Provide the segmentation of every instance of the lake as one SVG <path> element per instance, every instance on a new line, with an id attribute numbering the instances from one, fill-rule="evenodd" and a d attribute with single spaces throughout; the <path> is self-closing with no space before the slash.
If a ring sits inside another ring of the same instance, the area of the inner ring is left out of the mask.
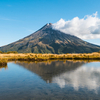
<path id="1" fill-rule="evenodd" d="M 38 62 L 21 62 L 18 61 L 14 62 L 10 62 L 4 67 L 0 67 L 0 100 L 100 100 L 100 62 L 92 62 L 86 63 L 88 62 L 62 61 L 58 61 Z"/>

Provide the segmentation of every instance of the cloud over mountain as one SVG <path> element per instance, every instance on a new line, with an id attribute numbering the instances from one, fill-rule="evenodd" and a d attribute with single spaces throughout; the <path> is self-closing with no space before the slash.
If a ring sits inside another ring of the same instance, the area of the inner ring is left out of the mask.
<path id="1" fill-rule="evenodd" d="M 65 20 L 61 18 L 58 22 L 53 24 L 53 29 L 56 29 L 66 33 L 69 34 L 77 36 L 82 39 L 93 39 L 100 38 L 100 18 L 96 15 L 98 15 L 97 12 L 91 15 L 87 15 L 83 17 L 85 18 L 80 19 L 79 17 L 75 17 L 71 20 L 65 21 Z"/>

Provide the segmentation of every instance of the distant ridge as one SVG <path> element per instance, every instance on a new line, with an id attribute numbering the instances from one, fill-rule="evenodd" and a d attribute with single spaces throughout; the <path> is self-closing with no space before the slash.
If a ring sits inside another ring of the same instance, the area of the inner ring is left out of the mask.
<path id="1" fill-rule="evenodd" d="M 51 23 L 44 25 L 42 28 L 28 36 L 15 42 L 5 46 L 0 47 L 0 51 L 6 52 L 9 51 L 16 51 L 20 53 L 57 53 L 55 54 L 64 53 L 85 53 L 98 52 L 100 50 L 100 46 L 95 45 L 82 40 L 79 38 L 78 37 L 63 33 L 63 32 L 56 30 L 52 29 L 52 23 Z"/>

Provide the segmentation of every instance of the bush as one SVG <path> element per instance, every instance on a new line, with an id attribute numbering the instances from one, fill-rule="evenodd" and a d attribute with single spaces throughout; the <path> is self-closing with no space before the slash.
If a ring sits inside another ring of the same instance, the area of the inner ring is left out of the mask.
<path id="1" fill-rule="evenodd" d="M 99 54 L 100 52 L 100 51 L 98 52 Z"/>
<path id="2" fill-rule="evenodd" d="M 1 50 L 0 53 L 3 53 Z"/>
<path id="3" fill-rule="evenodd" d="M 7 54 L 13 53 L 16 54 L 19 52 L 15 51 L 8 51 Z"/>

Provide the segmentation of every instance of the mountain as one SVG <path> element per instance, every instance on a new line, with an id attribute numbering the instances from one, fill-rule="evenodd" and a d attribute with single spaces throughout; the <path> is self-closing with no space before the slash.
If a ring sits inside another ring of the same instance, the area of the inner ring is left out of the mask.
<path id="1" fill-rule="evenodd" d="M 52 24 L 50 23 L 48 24 L 47 24 L 37 31 L 26 37 L 15 42 L 2 47 L 0 47 L 0 51 L 6 52 L 9 51 L 16 51 L 20 53 L 32 53 L 30 52 L 35 53 L 57 53 L 55 54 L 64 53 L 87 53 L 96 52 L 100 50 L 100 46 L 95 45 L 82 40 L 79 38 L 78 37 L 63 33 L 63 32 L 56 30 L 55 31 L 52 27 Z"/>

